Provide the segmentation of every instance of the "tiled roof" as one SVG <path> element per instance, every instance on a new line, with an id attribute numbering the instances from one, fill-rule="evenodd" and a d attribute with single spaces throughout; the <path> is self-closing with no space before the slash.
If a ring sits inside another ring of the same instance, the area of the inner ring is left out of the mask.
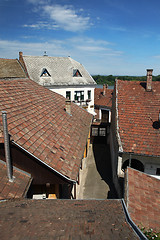
<path id="1" fill-rule="evenodd" d="M 76 240 L 110 240 L 139 239 L 135 234 L 126 221 L 121 202 L 120 200 L 48 200 L 25 200 L 17 201 L 9 201 L 0 203 L 0 222 L 1 240 L 12 239 L 43 239 L 66 240 L 72 239 Z"/>
<path id="2" fill-rule="evenodd" d="M 24 63 L 30 78 L 41 85 L 48 86 L 58 86 L 65 85 L 63 86 L 72 85 L 96 85 L 95 81 L 93 79 L 89 73 L 86 70 L 82 64 L 81 64 L 69 57 L 58 57 L 38 56 L 23 56 Z M 75 77 L 73 76 L 74 70 L 78 70 L 82 76 L 83 77 Z M 45 68 L 49 74 L 48 76 L 41 76 L 41 75 L 44 70 Z"/>
<path id="3" fill-rule="evenodd" d="M 103 89 L 99 88 L 95 88 L 94 97 L 94 101 L 95 105 L 108 107 L 111 108 L 112 106 L 112 96 L 113 90 L 111 89 L 107 89 L 106 87 L 105 94 L 104 96 L 103 93 Z"/>
<path id="4" fill-rule="evenodd" d="M 118 122 L 119 132 L 122 144 L 123 150 L 125 152 L 133 152 L 139 154 L 144 154 L 149 155 L 160 156 L 160 128 L 157 128 L 153 125 L 158 121 L 158 117 L 160 108 L 160 82 L 152 82 L 152 92 L 147 92 L 145 87 L 146 83 L 137 81 L 125 81 L 119 80 L 116 82 L 117 92 L 118 114 Z"/>
<path id="5" fill-rule="evenodd" d="M 26 75 L 23 69 L 17 59 L 4 59 L 0 58 L 0 79 L 9 78 L 26 78 Z"/>
<path id="6" fill-rule="evenodd" d="M 71 117 L 65 110 L 65 98 L 62 96 L 47 89 L 28 79 L 21 79 L 17 80 L 0 80 L 0 111 L 7 111 L 9 133 L 14 141 L 16 143 L 45 163 L 57 171 L 73 180 L 76 180 L 78 174 L 79 168 L 85 147 L 88 135 L 92 117 L 89 113 L 75 104 L 71 103 Z M 2 118 L 0 115 L 0 125 L 2 125 Z"/>
<path id="7" fill-rule="evenodd" d="M 12 182 L 9 181 L 7 175 L 6 163 L 0 160 L 0 200 L 16 198 L 20 198 L 25 197 L 25 193 L 26 194 L 31 182 L 31 177 L 29 174 L 22 171 L 14 167 L 13 170 L 14 181 Z"/>
<path id="8" fill-rule="evenodd" d="M 158 231 L 160 230 L 160 180 L 157 179 L 137 170 L 128 167 L 126 175 L 127 175 L 127 179 L 128 185 L 126 190 L 126 194 L 128 210 L 132 219 L 137 225 L 142 226 L 148 228 L 152 228 Z"/>

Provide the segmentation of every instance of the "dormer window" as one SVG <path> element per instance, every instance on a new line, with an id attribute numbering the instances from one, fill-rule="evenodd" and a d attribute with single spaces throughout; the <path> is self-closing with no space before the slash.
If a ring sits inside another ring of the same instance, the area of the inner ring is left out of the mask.
<path id="1" fill-rule="evenodd" d="M 42 71 L 40 78 L 41 77 L 51 77 L 50 73 L 48 72 L 46 68 L 45 67 Z"/>
<path id="2" fill-rule="evenodd" d="M 82 77 L 82 76 L 78 69 L 74 69 L 73 72 L 73 77 Z"/>

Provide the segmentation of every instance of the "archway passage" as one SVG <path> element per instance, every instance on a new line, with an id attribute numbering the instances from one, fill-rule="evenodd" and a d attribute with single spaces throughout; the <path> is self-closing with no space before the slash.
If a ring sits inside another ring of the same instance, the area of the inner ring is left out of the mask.
<path id="1" fill-rule="evenodd" d="M 142 162 L 136 159 L 131 159 L 131 162 L 130 167 L 131 167 L 137 170 L 144 172 L 144 166 Z M 129 166 L 129 159 L 125 161 L 122 166 L 122 170 L 124 170 L 128 167 L 126 166 Z"/>

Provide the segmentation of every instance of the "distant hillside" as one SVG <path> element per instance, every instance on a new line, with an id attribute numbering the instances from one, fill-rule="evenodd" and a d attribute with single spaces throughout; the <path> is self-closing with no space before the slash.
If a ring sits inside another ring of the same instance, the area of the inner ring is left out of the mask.
<path id="1" fill-rule="evenodd" d="M 106 76 L 100 75 L 94 75 L 92 76 L 94 80 L 95 80 L 97 84 L 103 85 L 104 84 L 108 84 L 109 86 L 114 85 L 115 80 L 116 78 L 118 79 L 130 81 L 146 81 L 146 76 L 116 76 L 110 75 Z M 156 76 L 153 76 L 153 81 L 160 81 L 160 75 Z"/>

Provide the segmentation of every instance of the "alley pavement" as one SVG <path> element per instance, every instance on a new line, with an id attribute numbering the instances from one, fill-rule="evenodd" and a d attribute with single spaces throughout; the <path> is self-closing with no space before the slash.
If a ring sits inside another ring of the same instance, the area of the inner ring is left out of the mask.
<path id="1" fill-rule="evenodd" d="M 117 199 L 117 195 L 112 181 L 111 166 L 111 162 L 109 146 L 102 142 L 103 143 L 98 143 L 94 142 L 93 144 L 90 144 L 88 155 L 83 164 L 83 170 L 81 173 L 80 186 L 78 190 L 77 199 Z"/>

